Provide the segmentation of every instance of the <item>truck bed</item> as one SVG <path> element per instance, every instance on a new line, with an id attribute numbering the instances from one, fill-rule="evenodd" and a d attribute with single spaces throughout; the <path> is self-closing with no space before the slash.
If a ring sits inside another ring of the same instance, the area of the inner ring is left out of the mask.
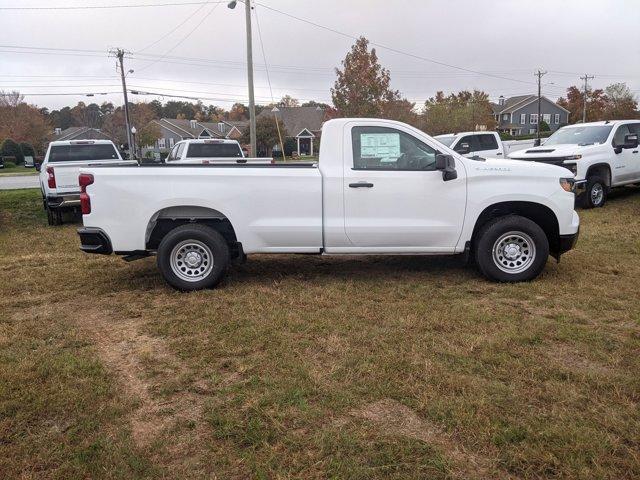
<path id="1" fill-rule="evenodd" d="M 173 218 L 185 215 L 185 211 L 172 209 L 171 205 L 188 205 L 194 217 L 226 218 L 238 229 L 236 238 L 242 238 L 243 248 L 246 253 L 291 251 L 303 253 L 318 253 L 322 247 L 322 178 L 316 163 L 283 163 L 276 164 L 192 164 L 124 165 L 120 166 L 102 165 L 82 168 L 80 172 L 93 174 L 94 182 L 86 188 L 91 201 L 91 213 L 83 217 L 84 227 L 100 227 L 109 235 L 114 251 L 134 251 L 146 249 L 149 232 L 159 218 Z"/>

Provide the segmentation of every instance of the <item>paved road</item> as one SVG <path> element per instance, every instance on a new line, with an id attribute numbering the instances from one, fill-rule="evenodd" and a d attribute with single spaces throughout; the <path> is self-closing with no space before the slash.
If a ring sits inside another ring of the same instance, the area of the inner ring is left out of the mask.
<path id="1" fill-rule="evenodd" d="M 0 190 L 18 189 L 27 188 L 39 188 L 39 181 L 38 176 L 34 175 L 23 175 L 21 176 L 0 176 Z"/>

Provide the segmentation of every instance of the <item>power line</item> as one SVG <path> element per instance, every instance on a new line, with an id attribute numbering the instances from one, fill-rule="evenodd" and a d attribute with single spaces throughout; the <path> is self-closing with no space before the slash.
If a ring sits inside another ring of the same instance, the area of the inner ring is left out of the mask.
<path id="1" fill-rule="evenodd" d="M 142 52 L 159 43 L 166 38 L 176 31 L 186 23 L 204 8 L 209 2 L 206 2 L 201 5 L 184 20 L 171 30 L 157 40 L 153 42 L 145 47 L 137 51 L 136 53 L 141 54 Z"/>
<path id="2" fill-rule="evenodd" d="M 484 76 L 521 83 L 530 84 L 535 84 L 531 82 L 478 71 L 464 67 L 462 67 L 410 53 L 372 41 L 370 41 L 371 45 L 399 54 L 423 61 L 444 66 L 462 71 L 473 73 Z M 331 32 L 355 40 L 359 38 L 354 35 L 342 32 L 333 28 L 299 17 L 258 2 L 256 2 L 257 5 L 280 14 Z"/>
<path id="3" fill-rule="evenodd" d="M 136 4 L 114 5 L 95 5 L 73 6 L 47 6 L 25 7 L 0 7 L 0 10 L 9 11 L 50 11 L 55 10 L 59 11 L 82 10 L 105 10 L 110 9 L 133 8 L 161 7 L 178 6 L 200 5 L 214 2 L 202 1 L 192 1 L 188 2 L 173 2 L 149 4 Z M 217 1 L 214 3 L 224 3 L 224 1 Z"/>
<path id="4" fill-rule="evenodd" d="M 189 32 L 172 47 L 168 50 L 156 60 L 138 69 L 138 71 L 147 69 L 164 59 L 166 55 L 170 53 L 178 47 L 192 35 L 202 24 L 216 9 L 220 4 L 220 2 L 216 2 L 212 9 L 204 16 L 200 20 Z"/>

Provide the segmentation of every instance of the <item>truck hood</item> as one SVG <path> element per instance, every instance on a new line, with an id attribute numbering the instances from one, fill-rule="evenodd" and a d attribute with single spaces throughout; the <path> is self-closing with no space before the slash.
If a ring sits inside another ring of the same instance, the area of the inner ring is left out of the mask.
<path id="1" fill-rule="evenodd" d="M 553 158 L 577 155 L 584 155 L 600 146 L 600 144 L 583 145 L 569 144 L 558 144 L 560 145 L 539 146 L 517 151 L 510 154 L 509 158 L 514 159 Z"/>
<path id="2" fill-rule="evenodd" d="M 472 172 L 478 175 L 490 174 L 499 175 L 507 175 L 523 177 L 527 176 L 541 178 L 539 177 L 559 178 L 563 177 L 568 178 L 573 178 L 574 174 L 566 168 L 539 162 L 524 161 L 516 159 L 506 159 L 488 158 L 483 161 L 473 161 L 470 166 Z"/>

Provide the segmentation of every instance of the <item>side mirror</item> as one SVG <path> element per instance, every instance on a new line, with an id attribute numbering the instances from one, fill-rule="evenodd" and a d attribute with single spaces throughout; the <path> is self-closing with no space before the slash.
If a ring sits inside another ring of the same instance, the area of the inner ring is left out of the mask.
<path id="1" fill-rule="evenodd" d="M 469 144 L 465 142 L 460 144 L 456 146 L 455 151 L 461 155 L 465 155 L 470 153 L 471 149 L 470 145 Z"/>
<path id="2" fill-rule="evenodd" d="M 443 181 L 453 180 L 457 178 L 457 172 L 455 166 L 455 161 L 452 155 L 442 154 L 437 154 L 435 158 L 435 169 L 441 171 L 442 171 Z"/>
<path id="3" fill-rule="evenodd" d="M 541 144 L 541 139 L 537 138 L 534 141 L 534 147 L 540 146 Z"/>

